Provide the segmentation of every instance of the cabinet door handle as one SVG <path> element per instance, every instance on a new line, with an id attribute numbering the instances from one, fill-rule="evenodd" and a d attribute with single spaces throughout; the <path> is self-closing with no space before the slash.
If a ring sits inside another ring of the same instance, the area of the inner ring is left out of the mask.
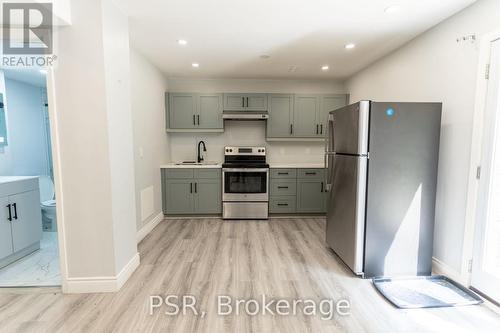
<path id="1" fill-rule="evenodd" d="M 248 109 L 249 105 L 249 97 L 247 97 L 246 100 L 246 106 Z"/>
<path id="2" fill-rule="evenodd" d="M 293 124 L 290 124 L 290 133 L 292 136 L 293 132 Z"/>
<path id="3" fill-rule="evenodd" d="M 8 221 L 10 222 L 12 221 L 12 217 L 11 204 L 8 204 L 6 207 L 8 208 L 9 214 Z"/>
<path id="4" fill-rule="evenodd" d="M 287 189 L 290 187 L 286 186 L 278 186 L 278 189 Z"/>
<path id="5" fill-rule="evenodd" d="M 325 183 L 321 182 L 321 192 L 324 192 L 324 184 Z"/>
<path id="6" fill-rule="evenodd" d="M 17 210 L 17 203 L 15 203 L 11 206 L 14 208 L 14 214 L 13 218 L 17 220 L 18 219 Z"/>
<path id="7" fill-rule="evenodd" d="M 287 175 L 290 173 L 286 172 L 278 172 L 278 175 Z"/>
<path id="8" fill-rule="evenodd" d="M 197 183 L 194 183 L 195 189 L 195 193 L 197 193 Z"/>
<path id="9" fill-rule="evenodd" d="M 196 117 L 197 116 L 193 115 L 193 125 L 196 125 Z"/>
<path id="10" fill-rule="evenodd" d="M 279 206 L 288 206 L 288 204 L 284 203 L 286 204 L 280 203 L 276 204 Z"/>
<path id="11" fill-rule="evenodd" d="M 320 125 L 316 124 L 316 133 L 318 136 L 319 132 L 319 126 Z"/>
<path id="12" fill-rule="evenodd" d="M 246 98 L 242 97 L 242 107 L 245 107 L 245 99 Z"/>
<path id="13" fill-rule="evenodd" d="M 316 172 L 308 172 L 304 173 L 307 175 L 316 175 Z"/>
<path id="14" fill-rule="evenodd" d="M 320 133 L 322 136 L 323 132 L 323 124 L 321 124 L 320 127 Z"/>
<path id="15" fill-rule="evenodd" d="M 197 115 L 197 124 L 200 125 L 200 115 Z"/>
<path id="16" fill-rule="evenodd" d="M 193 193 L 193 183 L 190 183 L 190 193 Z"/>

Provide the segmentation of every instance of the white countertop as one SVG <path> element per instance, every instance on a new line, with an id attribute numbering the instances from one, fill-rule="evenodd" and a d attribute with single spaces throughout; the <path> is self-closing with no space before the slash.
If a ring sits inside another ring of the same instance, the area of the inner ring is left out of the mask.
<path id="1" fill-rule="evenodd" d="M 186 164 L 168 163 L 160 166 L 160 168 L 165 169 L 178 169 L 189 168 L 187 169 L 196 168 L 213 168 L 211 169 L 218 168 L 222 168 L 222 163 L 210 162 L 206 163 L 208 164 L 195 165 L 197 164 Z"/>
<path id="2" fill-rule="evenodd" d="M 324 168 L 324 163 L 270 163 L 270 168 L 301 168 L 305 169 L 307 168 L 316 169 L 320 169 Z M 192 168 L 222 168 L 222 163 L 213 164 L 216 162 L 207 162 L 210 164 L 203 164 L 199 165 L 193 164 L 184 164 L 180 165 L 175 163 L 169 163 L 159 166 L 163 169 Z"/>
<path id="3" fill-rule="evenodd" d="M 297 168 L 304 169 L 308 168 L 315 169 L 319 168 L 321 169 L 325 168 L 323 163 L 270 163 L 270 168 Z"/>
<path id="4" fill-rule="evenodd" d="M 35 176 L 0 176 L 0 183 L 7 183 L 19 181 L 39 178 Z"/>

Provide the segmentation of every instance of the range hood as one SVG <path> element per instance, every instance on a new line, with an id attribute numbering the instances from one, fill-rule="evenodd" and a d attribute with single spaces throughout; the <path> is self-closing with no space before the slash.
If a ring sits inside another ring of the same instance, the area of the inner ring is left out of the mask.
<path id="1" fill-rule="evenodd" d="M 270 117 L 269 116 L 267 111 L 223 111 L 223 116 L 221 117 L 225 120 L 266 120 Z"/>

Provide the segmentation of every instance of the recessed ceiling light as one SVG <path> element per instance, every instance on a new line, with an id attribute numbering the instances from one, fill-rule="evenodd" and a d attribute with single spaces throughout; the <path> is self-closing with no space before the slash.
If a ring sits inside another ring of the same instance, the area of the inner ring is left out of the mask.
<path id="1" fill-rule="evenodd" d="M 388 7 L 384 10 L 385 13 L 390 14 L 398 12 L 401 8 L 399 5 L 392 5 Z"/>
<path id="2" fill-rule="evenodd" d="M 321 68 L 321 70 L 325 71 L 329 70 L 329 66 L 327 65 L 323 65 Z"/>
<path id="3" fill-rule="evenodd" d="M 350 44 L 346 44 L 345 47 L 347 49 L 352 49 L 356 47 L 356 44 L 352 43 L 348 43 Z"/>
<path id="4" fill-rule="evenodd" d="M 186 45 L 187 45 L 187 41 L 183 39 L 181 39 L 177 40 L 177 42 L 178 44 L 183 46 Z"/>
<path id="5" fill-rule="evenodd" d="M 192 67 L 195 68 L 199 68 L 199 64 L 197 63 L 192 63 Z"/>

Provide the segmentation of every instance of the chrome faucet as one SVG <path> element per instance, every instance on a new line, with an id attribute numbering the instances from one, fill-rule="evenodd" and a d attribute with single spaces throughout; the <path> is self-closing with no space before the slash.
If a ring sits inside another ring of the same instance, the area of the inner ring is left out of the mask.
<path id="1" fill-rule="evenodd" d="M 197 157 L 197 162 L 200 163 L 205 160 L 201 154 L 200 150 L 200 146 L 203 145 L 203 151 L 205 152 L 207 151 L 206 146 L 203 140 L 198 142 Z"/>

